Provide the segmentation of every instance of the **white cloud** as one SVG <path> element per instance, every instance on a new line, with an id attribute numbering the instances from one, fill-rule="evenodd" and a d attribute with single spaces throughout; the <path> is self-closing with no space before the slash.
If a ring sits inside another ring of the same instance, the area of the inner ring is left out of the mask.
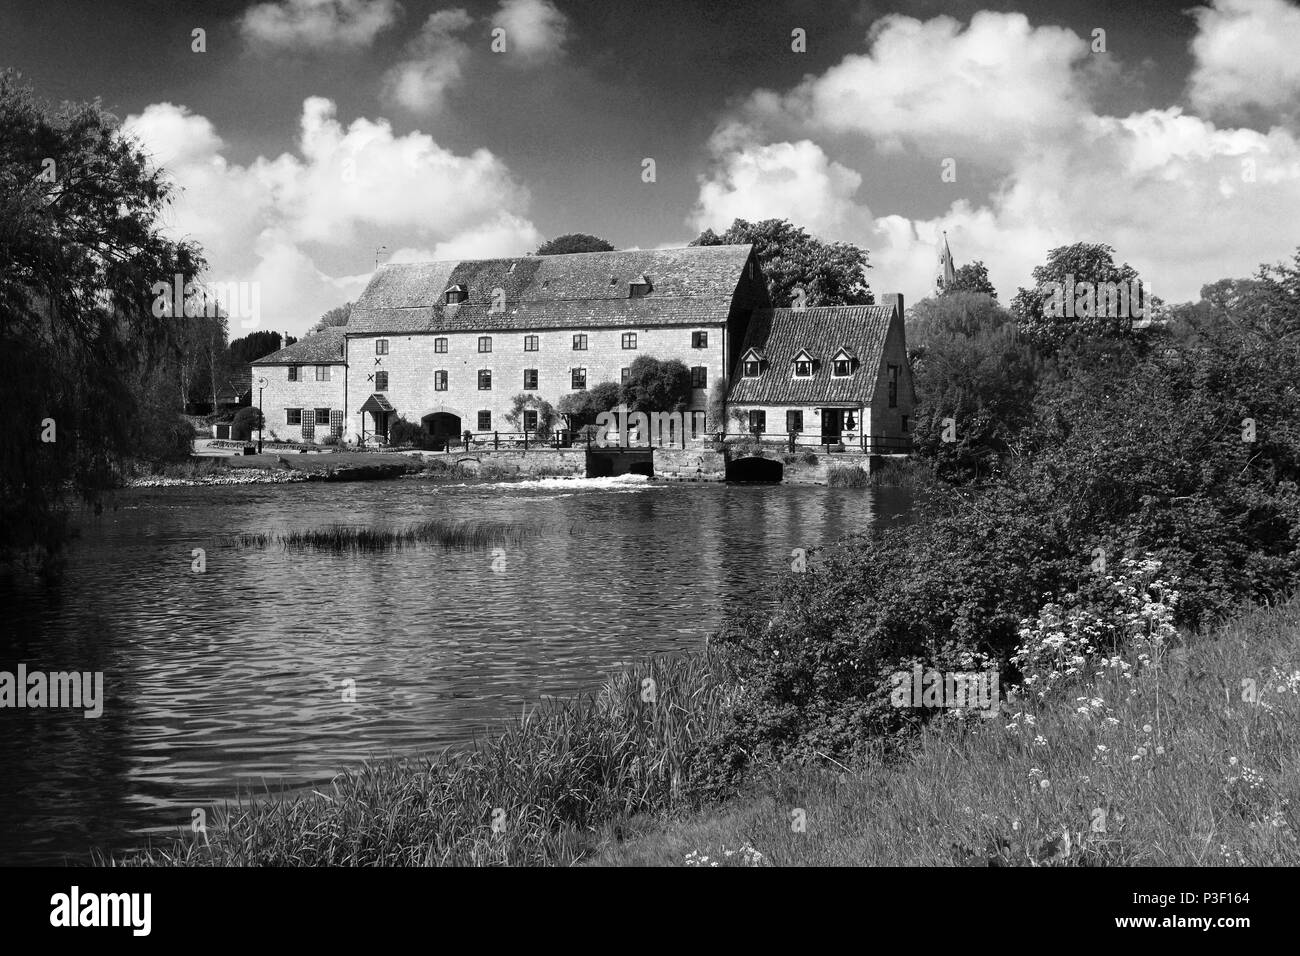
<path id="1" fill-rule="evenodd" d="M 240 19 L 241 34 L 252 44 L 263 47 L 318 50 L 341 47 L 359 47 L 370 43 L 376 35 L 393 24 L 401 13 L 401 6 L 394 0 L 281 0 L 277 3 L 262 3 L 250 7 Z"/>
<path id="2" fill-rule="evenodd" d="M 1300 108 L 1300 7 L 1283 0 L 1214 0 L 1213 6 L 1193 8 L 1199 30 L 1190 47 L 1196 64 L 1189 80 L 1189 96 L 1193 105 L 1207 116 L 1234 117 L 1241 109 L 1256 109 L 1294 121 Z"/>
<path id="3" fill-rule="evenodd" d="M 561 57 L 567 36 L 568 18 L 549 0 L 502 0 L 492 26 L 504 28 L 506 47 L 504 55 L 508 62 L 514 62 L 524 66 L 533 66 Z"/>
<path id="4" fill-rule="evenodd" d="M 1084 240 L 1109 243 L 1170 301 L 1194 298 L 1204 282 L 1252 273 L 1259 263 L 1289 257 L 1300 212 L 1300 144 L 1286 130 L 1223 129 L 1171 106 L 1121 117 L 1098 114 L 1076 90 L 1087 85 L 1076 51 L 1087 49 L 1084 40 L 1058 28 L 1031 28 L 1022 16 L 981 13 L 964 32 L 947 16 L 923 24 L 905 17 L 888 16 L 872 30 L 873 50 L 854 55 L 784 94 L 761 90 L 721 122 L 711 144 L 714 159 L 689 222 L 698 227 L 723 227 L 738 215 L 750 220 L 783 215 L 828 239 L 851 240 L 870 249 L 875 291 L 904 291 L 912 301 L 932 291 L 936 244 L 944 228 L 959 264 L 981 258 L 1006 302 L 1053 247 Z M 941 214 L 921 219 L 899 215 L 896 196 L 872 193 L 870 167 L 850 142 L 862 136 L 905 172 L 910 165 L 934 170 L 933 188 L 938 190 L 941 157 L 958 159 L 959 183 L 944 186 L 962 196 Z M 971 194 L 960 171 L 969 156 L 993 175 L 991 188 Z M 1024 110 L 1013 102 L 1022 95 L 1032 106 Z"/>
<path id="5" fill-rule="evenodd" d="M 469 46 L 456 35 L 472 24 L 473 20 L 463 8 L 436 11 L 428 17 L 418 36 L 408 45 L 405 57 L 389 70 L 385 77 L 384 92 L 387 99 L 415 112 L 428 112 L 440 109 L 449 90 L 461 81 L 465 62 L 469 54 Z"/>
<path id="6" fill-rule="evenodd" d="M 298 150 L 272 158 L 260 157 L 243 167 L 224 158 L 225 145 L 209 120 L 170 103 L 153 104 L 124 124 L 182 190 L 165 217 L 168 234 L 200 242 L 211 266 L 207 282 L 259 282 L 263 327 L 300 332 L 313 325 L 322 312 L 358 295 L 368 280 L 375 246 L 383 244 L 394 250 L 427 250 L 421 258 L 522 253 L 539 245 L 542 236 L 527 217 L 529 196 L 501 160 L 485 149 L 458 156 L 418 130 L 398 137 L 385 120 L 357 119 L 346 127 L 338 121 L 332 101 L 314 96 L 304 101 Z"/>

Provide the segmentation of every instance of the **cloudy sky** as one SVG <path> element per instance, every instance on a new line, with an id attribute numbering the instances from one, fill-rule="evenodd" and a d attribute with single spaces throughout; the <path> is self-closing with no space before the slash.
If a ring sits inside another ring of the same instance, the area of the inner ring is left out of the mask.
<path id="1" fill-rule="evenodd" d="M 620 248 L 680 245 L 735 218 L 787 217 L 824 238 L 850 240 L 869 249 L 875 292 L 901 291 L 913 302 L 932 289 L 936 240 L 945 229 L 957 263 L 982 258 L 1006 301 L 1053 246 L 1079 241 L 1109 242 L 1167 301 L 1191 300 L 1206 281 L 1252 273 L 1260 262 L 1289 259 L 1300 238 L 1300 6 L 1289 0 L 1212 0 L 1211 5 L 1093 0 L 880 3 L 869 0 L 493 0 L 446 4 L 424 0 L 214 0 L 199 5 L 158 0 L 6 0 L 0 7 L 0 65 L 16 67 L 48 100 L 101 98 L 182 187 L 168 227 L 205 247 L 213 280 L 260 282 L 264 326 L 298 333 L 363 288 L 382 244 L 382 260 L 523 254 L 545 238 L 573 231 L 598 234 Z M 644 182 L 645 159 L 654 159 L 654 182 Z"/>

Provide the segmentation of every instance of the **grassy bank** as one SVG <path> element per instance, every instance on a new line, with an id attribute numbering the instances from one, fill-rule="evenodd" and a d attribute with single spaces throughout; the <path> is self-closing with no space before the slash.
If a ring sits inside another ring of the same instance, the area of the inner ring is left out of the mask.
<path id="1" fill-rule="evenodd" d="M 242 547 L 263 547 L 278 546 L 285 550 L 310 550 L 340 552 L 377 552 L 400 549 L 418 544 L 435 544 L 451 548 L 484 548 L 501 545 L 520 545 L 537 533 L 537 526 L 519 523 L 470 520 L 434 519 L 403 528 L 334 527 L 319 529 L 296 530 L 285 533 L 256 532 L 234 536 L 234 543 Z"/>
<path id="2" fill-rule="evenodd" d="M 1253 610 L 1209 635 L 1144 659 L 1136 649 L 1042 699 L 1006 700 L 998 718 L 945 718 L 930 722 L 901 759 L 768 768 L 753 775 L 739 795 L 721 804 L 703 800 L 718 767 L 709 764 L 707 741 L 724 726 L 729 695 L 714 661 L 704 655 L 649 662 L 613 677 L 600 693 L 576 700 L 546 703 L 464 753 L 418 762 L 384 762 L 338 777 L 329 788 L 289 799 L 246 802 L 216 814 L 206 844 L 187 834 L 170 846 L 134 855 L 124 862 L 155 865 L 569 865 L 1276 865 L 1300 864 L 1294 797 L 1300 790 L 1300 600 L 1279 608 Z"/>
<path id="3" fill-rule="evenodd" d="M 744 796 L 718 808 L 643 827 L 625 840 L 607 845 L 592 862 L 608 865 L 744 865 L 748 846 L 774 865 L 1149 865 L 1153 866 L 1294 865 L 1300 863 L 1296 799 L 1300 788 L 1300 600 L 1281 607 L 1250 611 L 1212 634 L 1165 652 L 1154 666 L 1144 666 L 1135 652 L 1125 655 L 1129 670 L 1116 666 L 1049 699 L 1011 702 L 998 719 L 937 720 L 922 731 L 906 759 L 892 766 L 869 763 L 843 771 L 834 767 L 780 769 L 751 784 Z"/>

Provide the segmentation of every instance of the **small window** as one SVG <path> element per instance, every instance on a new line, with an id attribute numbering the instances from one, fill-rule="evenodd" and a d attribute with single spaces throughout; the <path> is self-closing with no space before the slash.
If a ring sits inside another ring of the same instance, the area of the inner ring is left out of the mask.
<path id="1" fill-rule="evenodd" d="M 388 391 L 389 377 L 388 372 L 384 371 L 375 372 L 375 389 L 377 392 Z"/>
<path id="2" fill-rule="evenodd" d="M 588 336 L 585 334 L 573 334 L 573 350 L 586 350 L 588 347 Z"/>
<path id="3" fill-rule="evenodd" d="M 765 410 L 753 409 L 749 411 L 749 426 L 751 433 L 756 435 L 763 433 L 766 429 L 766 415 Z"/>
<path id="4" fill-rule="evenodd" d="M 538 417 L 538 411 L 529 409 L 523 411 L 523 423 L 525 431 L 534 431 L 537 429 Z"/>
<path id="5" fill-rule="evenodd" d="M 330 423 L 330 408 L 315 408 L 315 425 L 328 426 Z"/>
<path id="6" fill-rule="evenodd" d="M 538 369 L 525 369 L 523 372 L 523 388 L 526 390 L 536 390 L 538 387 Z"/>
<path id="7" fill-rule="evenodd" d="M 626 385 L 628 383 L 630 376 L 630 367 L 623 367 L 621 370 L 620 384 Z"/>
<path id="8" fill-rule="evenodd" d="M 532 351 L 534 352 L 539 350 L 539 337 L 536 335 L 528 335 L 524 337 L 524 352 Z"/>
<path id="9" fill-rule="evenodd" d="M 751 360 L 743 363 L 743 377 L 749 378 L 758 377 L 760 373 L 760 362 Z"/>
<path id="10" fill-rule="evenodd" d="M 287 370 L 288 376 L 288 381 L 298 381 L 298 366 L 289 366 Z"/>
<path id="11" fill-rule="evenodd" d="M 899 366 L 891 364 L 887 366 L 888 372 L 888 407 L 893 408 L 897 408 Z"/>
<path id="12" fill-rule="evenodd" d="M 387 355 L 389 352 L 389 341 L 386 339 L 377 339 L 375 343 L 376 355 Z"/>
<path id="13" fill-rule="evenodd" d="M 286 408 L 286 425 L 301 425 L 302 409 L 298 408 Z"/>
<path id="14" fill-rule="evenodd" d="M 702 349 L 708 347 L 708 335 L 707 331 L 696 331 L 692 333 L 692 348 Z"/>
<path id="15" fill-rule="evenodd" d="M 811 361 L 796 361 L 795 366 L 794 377 L 799 378 L 808 378 L 812 376 L 812 365 Z"/>
<path id="16" fill-rule="evenodd" d="M 786 430 L 788 434 L 802 433 L 803 429 L 803 414 L 802 410 L 788 410 L 786 416 Z"/>
<path id="17" fill-rule="evenodd" d="M 833 364 L 833 376 L 838 377 L 846 377 L 851 375 L 851 361 L 847 359 L 836 359 Z"/>
<path id="18" fill-rule="evenodd" d="M 574 390 L 586 390 L 587 370 L 584 368 L 573 368 L 571 371 L 571 388 Z"/>
<path id="19" fill-rule="evenodd" d="M 435 353 L 446 353 L 448 350 L 448 340 L 444 337 L 438 337 L 434 339 Z"/>
<path id="20" fill-rule="evenodd" d="M 436 370 L 434 373 L 434 383 L 435 391 L 444 391 L 448 390 L 448 374 L 446 370 Z"/>
<path id="21" fill-rule="evenodd" d="M 637 349 L 637 337 L 636 333 L 622 333 L 622 348 L 626 350 L 629 349 Z"/>
<path id="22" fill-rule="evenodd" d="M 491 370 L 478 370 L 478 390 L 490 390 L 492 387 L 492 374 Z"/>
<path id="23" fill-rule="evenodd" d="M 491 410 L 481 410 L 477 412 L 477 427 L 480 432 L 490 431 L 492 428 Z"/>
<path id="24" fill-rule="evenodd" d="M 478 338 L 478 353 L 488 353 L 492 352 L 492 338 L 489 336 L 482 336 Z"/>
<path id="25" fill-rule="evenodd" d="M 642 297 L 648 295 L 651 290 L 651 286 L 647 276 L 643 275 L 629 282 L 629 297 Z"/>
<path id="26" fill-rule="evenodd" d="M 327 365 L 317 365 L 315 373 L 316 381 L 321 382 L 327 382 L 331 380 L 331 367 Z"/>
<path id="27" fill-rule="evenodd" d="M 691 367 L 691 388 L 707 388 L 707 367 Z"/>
<path id="28" fill-rule="evenodd" d="M 457 285 L 447 289 L 446 294 L 446 304 L 456 304 L 464 302 L 467 298 L 467 291 L 462 287 Z"/>

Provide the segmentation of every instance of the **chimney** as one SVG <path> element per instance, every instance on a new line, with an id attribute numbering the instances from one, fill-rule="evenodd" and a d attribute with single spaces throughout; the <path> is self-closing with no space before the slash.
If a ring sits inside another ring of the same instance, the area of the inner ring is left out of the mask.
<path id="1" fill-rule="evenodd" d="M 885 293 L 882 297 L 882 304 L 893 308 L 900 318 L 904 315 L 904 297 L 902 293 Z"/>

